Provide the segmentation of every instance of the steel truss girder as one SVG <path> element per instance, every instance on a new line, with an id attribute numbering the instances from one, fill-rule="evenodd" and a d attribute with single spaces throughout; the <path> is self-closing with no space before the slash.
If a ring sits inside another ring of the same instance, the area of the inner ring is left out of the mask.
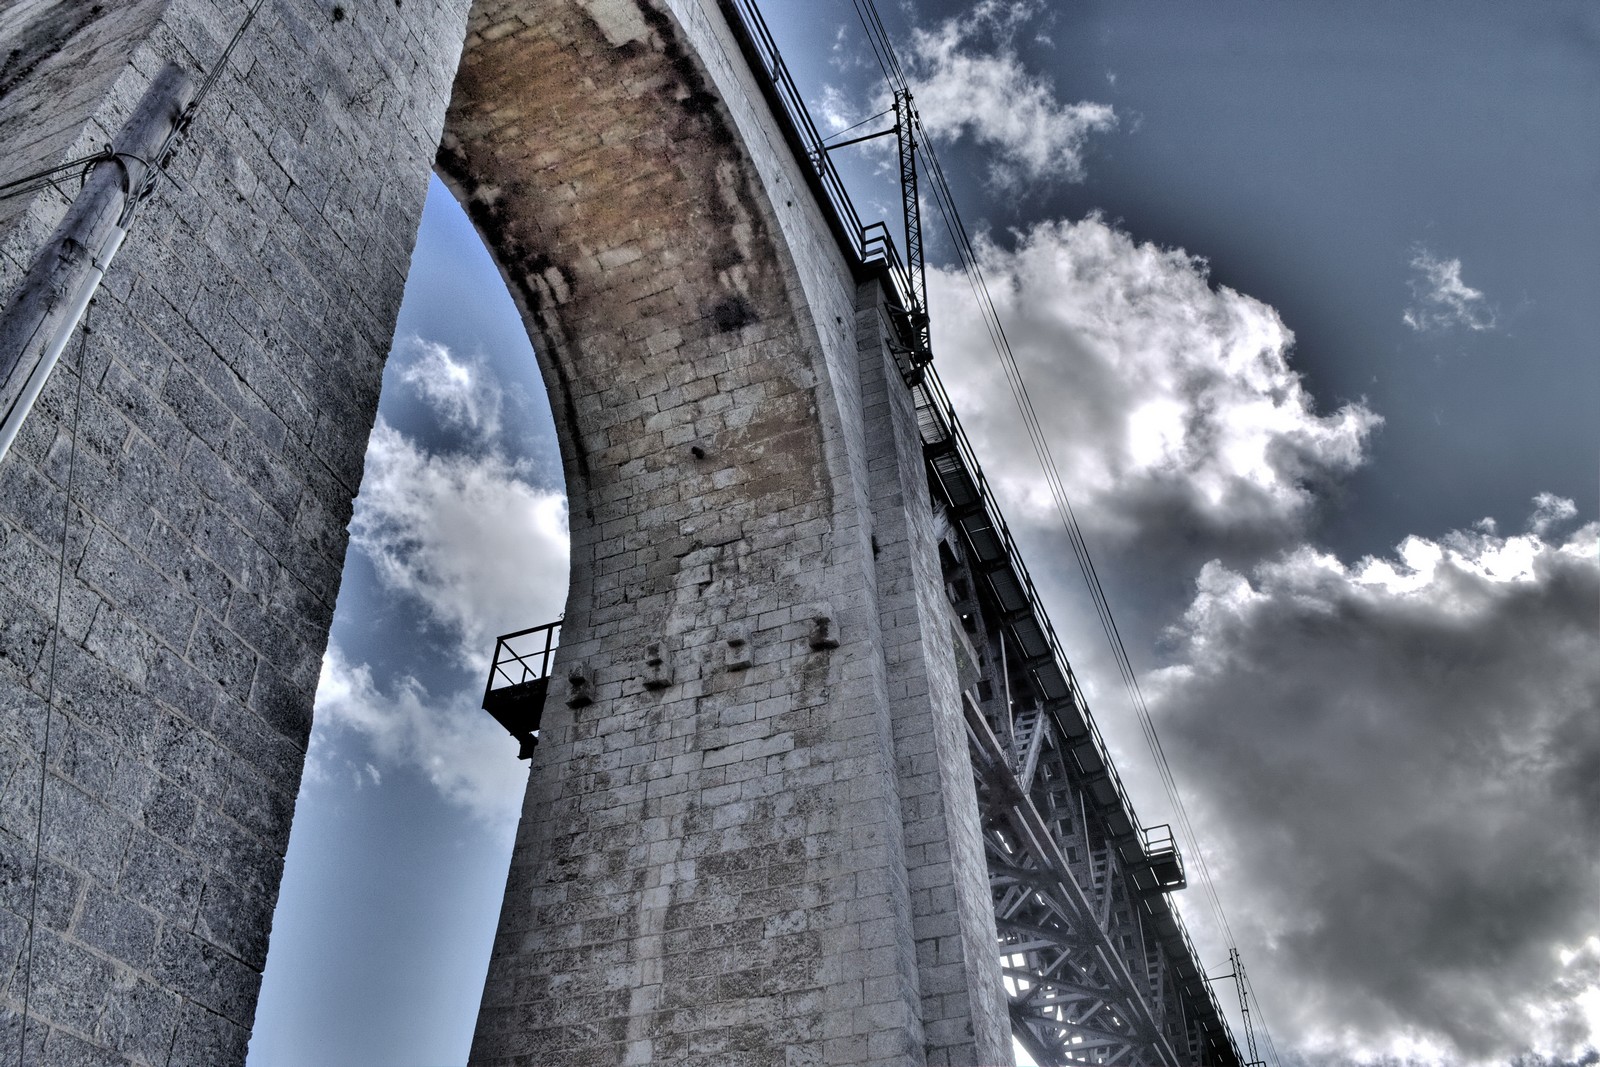
<path id="1" fill-rule="evenodd" d="M 1002 957 L 1023 956 L 1026 965 L 1009 967 L 1012 1021 L 1027 1033 L 1024 1044 L 1040 1062 L 1161 1065 L 1177 1067 L 1182 1063 L 1142 990 L 1147 985 L 1133 974 L 1059 848 L 1056 838 L 1017 780 L 1009 758 L 976 704 L 963 700 L 975 781 L 989 855 Z"/>

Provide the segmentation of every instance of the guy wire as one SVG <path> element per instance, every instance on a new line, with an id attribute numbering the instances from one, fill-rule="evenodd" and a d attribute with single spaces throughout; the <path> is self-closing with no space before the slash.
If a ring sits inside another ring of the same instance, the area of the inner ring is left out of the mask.
<path id="1" fill-rule="evenodd" d="M 30 896 L 24 959 L 22 1008 L 18 1050 L 18 1067 L 26 1065 L 27 1031 L 31 1008 L 31 987 L 45 805 L 64 590 L 66 560 L 72 513 L 72 492 L 85 376 L 87 372 L 86 350 L 90 329 L 86 308 L 82 329 L 63 509 L 63 524 L 45 701 L 45 716 L 40 764 Z M 238 43 L 266 1 L 256 1 L 155 155 L 139 188 L 126 189 L 127 197 L 118 223 L 127 227 L 136 209 L 153 191 L 158 174 L 164 174 L 200 107 L 229 63 Z M 1 185 L 0 198 L 40 188 L 32 182 L 50 182 L 54 175 L 80 165 L 87 167 L 118 156 L 110 148 Z"/>
<path id="2" fill-rule="evenodd" d="M 913 112 L 912 121 L 921 137 L 936 199 L 979 308 L 980 314 L 1008 381 L 1063 526 L 1076 557 L 1123 682 L 1150 750 L 1181 834 L 1200 871 L 1206 897 L 1228 947 L 1237 954 L 1237 944 L 1177 784 L 1088 547 L 1063 484 L 1058 467 L 980 267 L 977 254 L 960 216 L 932 143 Z M 910 91 L 909 81 L 883 25 L 874 0 L 852 0 L 876 59 L 892 89 Z M 1266 1035 L 1264 1018 L 1260 1027 Z"/>
<path id="3" fill-rule="evenodd" d="M 27 1029 L 30 1011 L 32 966 L 42 852 L 42 837 L 52 722 L 59 647 L 66 561 L 72 514 L 72 488 L 75 471 L 75 459 L 79 433 L 84 382 L 87 372 L 86 349 L 91 329 L 86 309 L 82 330 L 77 368 L 77 379 L 69 445 L 68 465 L 64 489 L 63 517 L 53 624 L 44 708 L 45 712 L 36 807 L 36 824 L 30 885 L 29 913 L 25 945 L 22 1007 L 19 1037 L 19 1067 L 25 1064 Z"/>

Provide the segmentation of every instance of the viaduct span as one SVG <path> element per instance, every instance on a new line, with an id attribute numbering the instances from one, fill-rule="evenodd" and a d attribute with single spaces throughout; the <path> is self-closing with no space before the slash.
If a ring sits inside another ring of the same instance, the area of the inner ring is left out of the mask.
<path id="1" fill-rule="evenodd" d="M 1182 867 L 1138 826 L 942 390 L 908 361 L 905 272 L 820 178 L 758 15 L 722 0 L 268 0 L 215 85 L 115 264 L 0 466 L 0 1055 L 30 1064 L 226 1065 L 243 1063 L 351 512 L 429 174 L 436 168 L 470 212 L 521 310 L 551 396 L 570 500 L 573 569 L 566 617 L 472 1051 L 473 1064 L 1008 1064 L 1013 1032 L 1042 1063 L 1233 1064 L 1240 1060 L 1168 899 Z M 209 73 L 251 5 L 243 0 L 7 0 L 0 4 L 0 184 L 117 146 L 122 156 L 86 164 L 88 191 L 142 176 L 150 157 L 127 148 L 131 119 L 172 121 L 177 106 L 145 94 L 166 68 Z M 11 185 L 0 203 L 0 339 L 0 407 L 10 407 L 31 375 L 50 329 L 18 334 L 16 322 L 65 323 L 63 282 L 91 268 L 103 249 L 52 239 L 78 183 Z"/>

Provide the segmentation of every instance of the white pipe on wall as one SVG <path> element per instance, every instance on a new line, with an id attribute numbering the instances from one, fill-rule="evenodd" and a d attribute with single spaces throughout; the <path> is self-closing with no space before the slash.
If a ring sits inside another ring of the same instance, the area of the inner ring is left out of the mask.
<path id="1" fill-rule="evenodd" d="M 106 271 L 126 237 L 128 231 L 118 224 L 113 229 L 103 249 L 90 258 L 90 269 L 67 308 L 65 321 L 59 326 L 29 376 L 19 396 L 0 424 L 0 462 L 4 459 L 71 337 L 80 323 L 90 301 L 98 290 Z"/>
<path id="2" fill-rule="evenodd" d="M 41 248 L 0 314 L 0 461 L 7 454 L 126 235 L 132 217 L 156 170 L 193 94 L 193 81 L 185 70 L 170 62 L 159 72 L 115 139 L 113 150 L 94 162 L 82 189 L 48 242 Z"/>

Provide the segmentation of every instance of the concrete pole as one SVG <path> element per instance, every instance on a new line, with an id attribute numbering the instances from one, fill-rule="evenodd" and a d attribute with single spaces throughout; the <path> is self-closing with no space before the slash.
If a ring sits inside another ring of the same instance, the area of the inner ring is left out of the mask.
<path id="1" fill-rule="evenodd" d="M 170 62 L 158 74 L 113 143 L 114 158 L 95 164 L 85 184 L 64 219 L 36 257 L 0 317 L 0 439 L 2 461 L 123 240 L 140 192 L 156 165 L 156 159 L 193 95 L 193 83 L 188 73 Z"/>

